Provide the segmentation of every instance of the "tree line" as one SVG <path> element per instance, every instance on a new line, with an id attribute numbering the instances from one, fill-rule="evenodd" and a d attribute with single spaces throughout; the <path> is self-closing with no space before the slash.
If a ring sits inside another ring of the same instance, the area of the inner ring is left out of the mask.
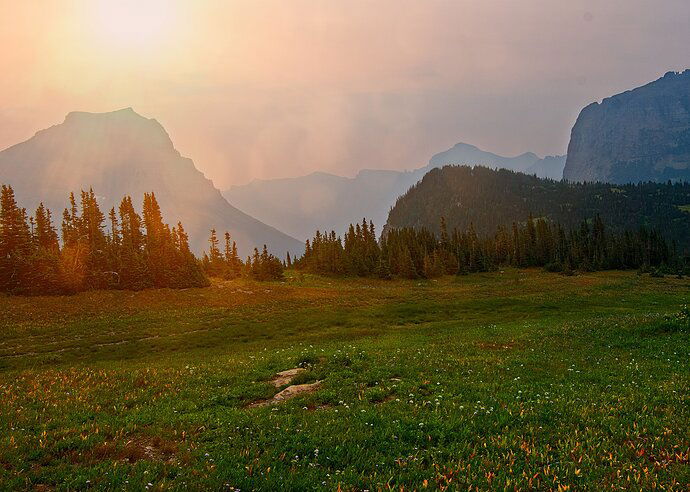
<path id="1" fill-rule="evenodd" d="M 95 289 L 124 289 L 205 287 L 209 285 L 208 277 L 233 278 L 242 275 L 258 280 L 268 280 L 282 277 L 283 264 L 264 248 L 262 254 L 255 250 L 253 257 L 244 262 L 239 259 L 236 246 L 227 232 L 225 253 L 220 253 L 216 232 L 212 231 L 209 252 L 200 260 L 190 251 L 188 236 L 181 222 L 171 228 L 164 220 L 154 193 L 144 193 L 141 216 L 136 211 L 130 196 L 123 197 L 117 210 L 113 206 L 107 216 L 101 211 L 94 190 L 81 191 L 78 203 L 74 193 L 70 194 L 68 207 L 63 211 L 59 235 L 50 210 L 40 204 L 33 215 L 29 216 L 24 208 L 18 207 L 12 186 L 2 185 L 0 192 L 0 292 L 23 295 L 64 294 Z"/>
<path id="2" fill-rule="evenodd" d="M 639 269 L 662 268 L 674 272 L 686 268 L 673 243 L 669 244 L 659 232 L 642 227 L 634 231 L 614 232 L 608 230 L 598 215 L 591 221 L 583 221 L 579 227 L 567 229 L 558 223 L 530 216 L 525 223 L 513 223 L 511 229 L 500 226 L 492 236 L 479 236 L 472 223 L 464 232 L 456 229 L 449 233 L 445 219 L 440 219 L 439 236 L 425 228 L 407 227 L 389 230 L 377 243 L 373 224 L 364 220 L 361 225 L 352 226 L 342 239 L 334 233 L 317 232 L 312 240 L 306 242 L 304 255 L 292 263 L 298 269 L 324 275 L 376 276 L 382 278 L 432 278 L 447 274 L 459 274 L 491 271 L 503 266 L 524 267 L 543 267 L 550 271 L 564 272 L 618 269 Z"/>
<path id="3" fill-rule="evenodd" d="M 26 210 L 18 206 L 11 186 L 3 185 L 0 195 L 0 291 L 18 294 L 61 294 L 93 289 L 141 289 L 149 287 L 195 287 L 208 285 L 208 280 L 189 247 L 187 234 L 180 222 L 172 228 L 164 222 L 154 193 L 144 193 L 142 216 L 135 211 L 131 197 L 123 197 L 117 210 L 113 207 L 106 216 L 101 212 L 94 190 L 81 191 L 79 205 L 73 192 L 69 197 L 69 205 L 62 214 L 60 236 L 53 222 L 52 212 L 40 204 L 32 217 L 27 217 Z"/>
<path id="4" fill-rule="evenodd" d="M 222 252 L 216 230 L 212 228 L 209 240 L 209 251 L 202 256 L 202 264 L 205 272 L 210 276 L 228 280 L 240 277 L 246 277 L 261 281 L 282 279 L 285 266 L 281 260 L 269 253 L 266 245 L 264 245 L 261 253 L 255 248 L 252 256 L 247 256 L 245 263 L 239 257 L 236 244 L 227 231 L 224 235 L 224 247 Z M 288 262 L 290 257 L 288 252 Z"/>
<path id="5" fill-rule="evenodd" d="M 243 277 L 261 281 L 282 278 L 285 267 L 318 274 L 386 278 L 433 278 L 441 275 L 491 271 L 503 266 L 526 267 L 543 267 L 551 271 L 623 269 L 662 269 L 675 272 L 688 268 L 689 260 L 678 253 L 675 241 L 669 243 L 657 230 L 644 227 L 622 232 L 606 227 L 599 214 L 592 220 L 583 220 L 578 227 L 569 228 L 543 217 L 513 223 L 511 227 L 499 226 L 492 236 L 479 234 L 472 223 L 464 230 L 455 227 L 450 233 L 445 219 L 441 218 L 437 234 L 423 227 L 392 228 L 377 240 L 374 224 L 365 220 L 351 226 L 342 238 L 334 232 L 324 233 L 317 231 L 314 237 L 306 242 L 304 255 L 293 260 L 288 253 L 285 263 L 270 253 L 265 245 L 243 261 L 229 233 L 225 232 L 222 246 L 215 230 L 211 231 L 208 251 L 198 260 L 190 249 L 187 235 L 181 222 L 171 228 L 164 220 L 154 193 L 144 193 L 141 216 L 136 211 L 130 196 L 123 197 L 116 211 L 114 206 L 106 216 L 101 212 L 94 190 L 81 191 L 78 204 L 73 192 L 69 197 L 69 206 L 63 211 L 59 235 L 50 210 L 40 204 L 32 216 L 18 206 L 11 186 L 2 185 L 0 196 L 0 292 L 29 295 L 70 293 L 93 289 L 183 288 L 209 286 L 209 277 L 228 279 Z"/>

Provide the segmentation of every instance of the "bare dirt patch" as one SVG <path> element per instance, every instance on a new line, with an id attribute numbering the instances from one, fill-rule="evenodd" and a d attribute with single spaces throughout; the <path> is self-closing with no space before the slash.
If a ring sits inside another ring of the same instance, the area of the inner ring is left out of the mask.
<path id="1" fill-rule="evenodd" d="M 375 405 L 381 405 L 392 401 L 396 399 L 396 395 L 394 394 L 390 394 L 374 402 Z"/>
<path id="2" fill-rule="evenodd" d="M 141 461 L 149 461 L 167 463 L 187 463 L 192 459 L 188 449 L 181 449 L 178 442 L 159 437 L 137 436 L 124 441 L 106 441 L 83 453 L 72 452 L 69 457 L 73 464 L 92 464 L 104 461 L 118 461 L 130 463 L 135 463 Z"/>
<path id="3" fill-rule="evenodd" d="M 514 341 L 510 341 L 508 342 L 499 343 L 495 342 L 480 342 L 476 344 L 479 348 L 486 350 L 509 350 L 518 348 L 518 343 Z"/>

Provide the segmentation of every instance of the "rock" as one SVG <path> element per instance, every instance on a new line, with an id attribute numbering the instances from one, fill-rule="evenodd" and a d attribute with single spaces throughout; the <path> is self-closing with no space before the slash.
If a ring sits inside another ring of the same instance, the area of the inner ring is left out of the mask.
<path id="1" fill-rule="evenodd" d="M 669 72 L 661 79 L 630 91 L 605 99 L 600 103 L 593 103 L 582 110 L 572 131 L 563 178 L 572 181 L 602 181 L 617 183 L 690 179 L 690 69 L 682 73 Z"/>
<path id="2" fill-rule="evenodd" d="M 321 385 L 321 381 L 317 381 L 309 384 L 293 385 L 288 387 L 283 390 L 274 396 L 269 402 L 271 403 L 275 403 L 287 400 L 295 397 L 301 394 L 309 393 L 313 393 L 319 389 Z"/>
<path id="3" fill-rule="evenodd" d="M 302 394 L 312 393 L 318 390 L 321 386 L 321 381 L 317 381 L 309 384 L 293 385 L 288 387 L 278 393 L 269 399 L 255 402 L 249 405 L 249 408 L 261 407 L 276 404 L 291 399 Z"/>
<path id="4" fill-rule="evenodd" d="M 299 374 L 307 370 L 303 368 L 294 368 L 277 373 L 271 381 L 273 385 L 277 388 L 289 383 Z"/>

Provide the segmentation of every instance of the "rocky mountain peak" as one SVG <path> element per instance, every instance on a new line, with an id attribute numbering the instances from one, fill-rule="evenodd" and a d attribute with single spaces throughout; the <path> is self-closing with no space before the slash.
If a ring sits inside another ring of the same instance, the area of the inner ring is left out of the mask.
<path id="1" fill-rule="evenodd" d="M 690 69 L 683 72 L 669 72 L 656 81 L 591 104 L 582 110 L 572 131 L 564 175 L 565 179 L 573 181 L 607 181 L 615 183 L 646 181 L 662 181 L 678 179 L 690 179 Z"/>
<path id="2" fill-rule="evenodd" d="M 62 209 L 66 206 L 69 193 L 91 188 L 101 197 L 99 203 L 104 211 L 117 206 L 124 195 L 130 195 L 135 203 L 139 203 L 144 193 L 154 191 L 166 220 L 173 224 L 180 220 L 189 233 L 191 245 L 197 253 L 207 248 L 210 228 L 231 232 L 243 255 L 251 253 L 254 247 L 261 248 L 265 244 L 276 254 L 282 256 L 288 251 L 299 253 L 302 247 L 301 243 L 231 206 L 209 180 L 195 166 L 192 160 L 181 156 L 163 127 L 158 121 L 141 116 L 130 107 L 116 111 L 104 113 L 70 112 L 62 123 L 40 131 L 32 138 L 0 152 L 0 183 L 12 185 L 21 205 L 32 212 L 41 201 L 58 217 Z"/>

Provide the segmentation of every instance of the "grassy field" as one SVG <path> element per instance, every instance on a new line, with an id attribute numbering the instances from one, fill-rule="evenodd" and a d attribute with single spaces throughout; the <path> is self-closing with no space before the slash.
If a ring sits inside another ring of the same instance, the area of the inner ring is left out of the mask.
<path id="1" fill-rule="evenodd" d="M 687 490 L 690 486 L 690 333 L 672 328 L 664 319 L 690 300 L 690 280 L 608 272 L 568 277 L 536 271 L 509 270 L 427 282 L 323 279 L 289 272 L 286 282 L 260 284 L 242 280 L 215 284 L 207 289 L 83 293 L 73 297 L 0 298 L 0 489 L 228 489 L 255 490 L 516 489 L 565 490 L 644 489 Z M 269 383 L 275 372 L 300 366 L 308 369 L 295 382 L 323 381 L 319 391 L 273 406 L 251 407 L 279 391 Z"/>

